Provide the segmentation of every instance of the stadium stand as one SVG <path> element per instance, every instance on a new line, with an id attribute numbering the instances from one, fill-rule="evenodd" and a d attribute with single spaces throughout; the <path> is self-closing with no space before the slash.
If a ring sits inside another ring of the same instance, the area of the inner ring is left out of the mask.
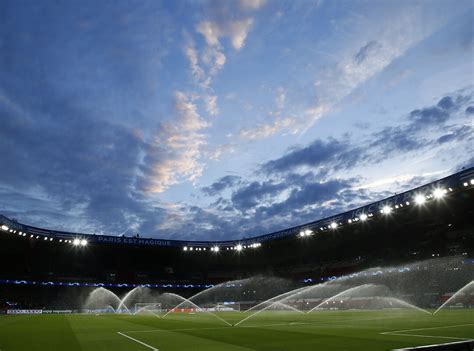
<path id="1" fill-rule="evenodd" d="M 1 286 L 0 307 L 5 309 L 16 303 L 24 308 L 43 307 L 47 304 L 55 304 L 55 309 L 70 305 L 81 291 L 74 287 L 88 286 L 106 286 L 119 291 L 142 284 L 177 291 L 184 295 L 189 295 L 212 284 L 261 274 L 288 278 L 306 284 L 327 280 L 370 267 L 418 261 L 429 258 L 457 255 L 465 256 L 465 268 L 472 270 L 474 265 L 474 169 L 471 168 L 442 179 L 341 214 L 277 232 L 246 239 L 217 242 L 199 242 L 129 237 L 119 237 L 63 232 L 30 226 L 0 215 L 0 282 Z M 438 303 L 447 297 L 434 296 Z"/>

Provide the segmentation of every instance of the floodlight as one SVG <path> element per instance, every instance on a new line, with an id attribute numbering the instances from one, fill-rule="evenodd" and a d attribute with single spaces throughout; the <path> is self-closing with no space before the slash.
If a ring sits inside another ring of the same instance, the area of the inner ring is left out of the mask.
<path id="1" fill-rule="evenodd" d="M 183 248 L 183 251 L 187 251 L 188 249 L 187 245 L 186 247 L 185 245 Z"/>
<path id="2" fill-rule="evenodd" d="M 73 240 L 73 245 L 76 246 L 80 245 L 81 244 L 81 240 L 77 238 Z"/>
<path id="3" fill-rule="evenodd" d="M 442 189 L 438 189 L 440 188 L 433 190 L 433 196 L 438 199 L 442 198 L 446 192 L 446 190 Z"/>
<path id="4" fill-rule="evenodd" d="M 332 222 L 330 225 L 330 226 L 332 229 L 336 229 L 338 225 L 337 224 L 336 222 Z"/>
<path id="5" fill-rule="evenodd" d="M 310 230 L 308 229 L 306 229 L 305 232 L 306 235 L 308 236 L 314 233 Z"/>
<path id="6" fill-rule="evenodd" d="M 360 220 L 364 221 L 367 220 L 368 216 L 364 213 L 360 215 Z"/>
<path id="7" fill-rule="evenodd" d="M 80 245 L 82 246 L 86 246 L 88 243 L 89 242 L 85 239 L 83 239 L 80 241 Z"/>
<path id="8" fill-rule="evenodd" d="M 9 230 L 8 226 L 4 225 L 2 225 L 1 228 L 2 230 L 7 231 Z"/>
<path id="9" fill-rule="evenodd" d="M 474 179 L 471 179 L 470 182 L 471 185 L 474 185 Z"/>
<path id="10" fill-rule="evenodd" d="M 426 201 L 426 199 L 424 195 L 423 195 L 420 194 L 415 196 L 415 202 L 416 204 L 421 205 L 425 203 Z"/>
<path id="11" fill-rule="evenodd" d="M 465 188 L 466 187 L 468 186 L 468 182 L 464 182 L 463 184 Z"/>
<path id="12" fill-rule="evenodd" d="M 241 244 L 239 244 L 234 248 L 238 251 L 242 251 L 243 248 Z"/>
<path id="13" fill-rule="evenodd" d="M 304 231 L 300 231 L 299 235 L 300 237 L 304 237 L 306 235 Z"/>
<path id="14" fill-rule="evenodd" d="M 381 211 L 382 213 L 387 214 L 391 213 L 392 209 L 388 206 L 384 206 Z"/>
<path id="15" fill-rule="evenodd" d="M 216 246 L 213 248 L 214 252 L 219 252 L 219 248 L 220 247 Z"/>

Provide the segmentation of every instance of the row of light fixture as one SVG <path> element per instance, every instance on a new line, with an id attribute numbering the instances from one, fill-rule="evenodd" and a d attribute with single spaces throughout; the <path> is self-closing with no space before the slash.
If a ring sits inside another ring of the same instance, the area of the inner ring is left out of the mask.
<path id="1" fill-rule="evenodd" d="M 421 194 L 416 194 L 413 199 L 414 203 L 419 206 L 423 205 L 427 200 L 435 199 L 439 199 L 443 198 L 446 194 L 454 190 L 450 187 L 447 189 L 443 189 L 439 188 L 435 189 L 432 193 L 427 195 Z M 411 205 L 410 201 L 406 201 L 405 203 L 396 204 L 393 208 L 387 205 L 381 208 L 380 209 L 380 213 L 385 215 L 389 215 L 395 209 L 406 207 Z M 348 224 L 355 223 L 361 221 L 363 222 L 375 215 L 372 213 L 364 213 L 352 219 L 348 219 Z M 319 228 L 320 231 L 323 231 L 327 229 L 335 229 L 343 225 L 343 223 L 331 222 L 328 226 Z M 298 233 L 298 237 L 307 237 L 313 235 L 315 231 L 308 229 L 304 229 Z M 462 186 L 467 187 L 474 184 L 474 179 L 472 179 L 468 182 L 464 182 Z"/>
<path id="2" fill-rule="evenodd" d="M 59 239 L 56 241 L 63 243 L 69 243 L 75 246 L 87 246 L 88 242 L 86 239 L 82 239 L 77 238 L 73 239 Z M 18 231 L 14 229 L 12 229 L 5 225 L 2 225 L 0 228 L 2 230 L 13 234 L 17 234 L 20 236 L 25 237 L 28 235 L 26 232 Z M 43 238 L 44 241 L 48 241 L 50 242 L 54 241 L 54 238 L 52 237 L 30 234 L 29 237 L 31 239 L 39 239 Z"/>
<path id="3" fill-rule="evenodd" d="M 260 243 L 251 243 L 253 244 L 246 245 L 238 244 L 234 246 L 229 246 L 224 249 L 228 251 L 230 250 L 234 250 L 239 252 L 245 249 L 251 248 L 255 249 L 260 247 L 263 245 Z M 182 251 L 207 251 L 207 247 L 192 247 L 184 246 Z M 221 249 L 222 248 L 216 245 L 210 248 L 210 251 L 216 253 L 220 251 Z"/>

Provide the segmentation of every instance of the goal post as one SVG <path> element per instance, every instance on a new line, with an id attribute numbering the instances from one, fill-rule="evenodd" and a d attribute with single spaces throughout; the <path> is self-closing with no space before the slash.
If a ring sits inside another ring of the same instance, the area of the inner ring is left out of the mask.
<path id="1" fill-rule="evenodd" d="M 241 308 L 241 307 L 239 302 L 225 302 L 221 303 L 217 303 L 215 307 L 216 312 L 217 311 L 224 312 L 240 312 Z"/>
<path id="2" fill-rule="evenodd" d="M 160 303 L 136 303 L 134 313 L 147 312 L 155 313 L 160 313 L 163 311 L 162 308 L 162 304 Z"/>

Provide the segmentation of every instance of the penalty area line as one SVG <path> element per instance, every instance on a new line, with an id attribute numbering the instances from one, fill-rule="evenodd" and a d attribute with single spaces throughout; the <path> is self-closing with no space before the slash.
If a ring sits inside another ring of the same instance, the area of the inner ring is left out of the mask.
<path id="1" fill-rule="evenodd" d="M 428 338 L 442 339 L 457 340 L 471 340 L 470 338 L 450 337 L 445 336 L 425 335 L 414 334 L 402 333 L 391 333 L 389 334 L 384 334 L 384 335 L 403 336 L 417 337 Z"/>
<path id="2" fill-rule="evenodd" d="M 146 347 L 154 351 L 159 351 L 159 349 L 154 347 L 150 345 L 145 343 L 146 342 L 141 341 L 123 333 L 124 332 L 117 332 L 117 334 L 118 334 L 129 339 Z"/>
<path id="3" fill-rule="evenodd" d="M 436 327 L 420 328 L 404 330 L 391 331 L 387 332 L 382 332 L 378 334 L 384 335 L 405 336 L 432 338 L 444 339 L 459 340 L 471 340 L 471 338 L 450 337 L 446 336 L 423 335 L 417 334 L 411 334 L 410 332 L 427 330 L 444 329 L 445 329 L 468 326 L 473 326 L 474 324 L 462 324 L 458 325 L 442 326 Z"/>

